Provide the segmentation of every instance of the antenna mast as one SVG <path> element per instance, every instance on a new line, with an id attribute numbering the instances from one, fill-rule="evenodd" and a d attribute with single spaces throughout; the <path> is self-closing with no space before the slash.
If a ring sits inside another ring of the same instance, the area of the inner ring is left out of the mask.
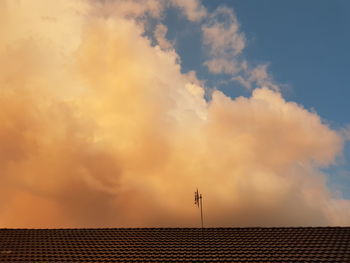
<path id="1" fill-rule="evenodd" d="M 195 206 L 196 204 L 199 209 L 200 207 L 201 217 L 201 225 L 202 229 L 204 227 L 203 224 L 203 217 L 202 202 L 202 194 L 199 194 L 198 189 L 197 189 L 195 193 Z"/>

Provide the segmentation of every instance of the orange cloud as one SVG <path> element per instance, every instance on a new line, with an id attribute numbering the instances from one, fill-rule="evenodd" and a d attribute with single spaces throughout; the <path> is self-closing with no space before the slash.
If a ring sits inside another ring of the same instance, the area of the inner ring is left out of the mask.
<path id="1" fill-rule="evenodd" d="M 249 98 L 239 97 L 233 99 L 216 90 L 209 101 L 204 99 L 205 91 L 193 73 L 182 75 L 178 56 L 173 49 L 163 50 L 158 46 L 152 46 L 150 40 L 143 36 L 143 25 L 118 13 L 113 16 L 102 15 L 100 8 L 83 1 L 71 6 L 71 1 L 54 1 L 38 0 L 19 2 L 4 1 L 0 5 L 8 4 L 1 19 L 16 30 L 3 30 L 0 52 L 0 64 L 3 69 L 0 73 L 0 140 L 1 198 L 0 226 L 5 227 L 94 227 L 147 226 L 198 226 L 198 212 L 193 205 L 192 194 L 197 185 L 204 195 L 205 224 L 209 226 L 294 225 L 336 225 L 349 223 L 349 201 L 336 199 L 325 185 L 326 176 L 319 169 L 333 163 L 337 155 L 341 153 L 343 141 L 340 135 L 323 123 L 317 114 L 308 111 L 295 103 L 285 101 L 279 93 L 265 88 L 256 89 Z"/>

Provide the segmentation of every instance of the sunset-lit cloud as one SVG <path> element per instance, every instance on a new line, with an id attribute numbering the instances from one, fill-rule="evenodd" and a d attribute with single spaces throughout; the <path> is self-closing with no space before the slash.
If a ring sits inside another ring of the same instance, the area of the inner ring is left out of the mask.
<path id="1" fill-rule="evenodd" d="M 117 227 L 198 226 L 198 213 L 193 204 L 193 193 L 197 186 L 204 195 L 205 225 L 213 226 L 347 225 L 350 219 L 350 201 L 339 198 L 326 185 L 327 176 L 320 169 L 336 162 L 336 158 L 342 153 L 344 133 L 333 130 L 316 114 L 293 102 L 286 101 L 278 89 L 268 84 L 273 82 L 264 65 L 251 70 L 235 57 L 244 50 L 245 40 L 237 26 L 233 11 L 226 8 L 209 14 L 199 1 L 117 1 L 23 0 L 19 1 L 1 1 L 0 6 L 0 65 L 2 69 L 0 73 L 0 174 L 1 180 L 0 227 Z M 166 36 L 167 27 L 161 21 L 168 7 L 176 7 L 192 23 L 202 23 L 204 46 L 209 46 L 208 56 L 213 58 L 207 62 L 214 73 L 226 72 L 256 84 L 259 88 L 252 90 L 251 96 L 231 98 L 218 90 L 211 91 L 209 98 L 203 81 L 197 79 L 195 72 L 181 73 L 180 58 Z M 159 20 L 153 35 L 158 43 L 154 44 L 145 31 L 148 15 Z M 212 19 L 220 11 L 229 16 L 234 23 L 224 28 Z M 232 61 L 215 64 L 215 59 L 224 59 L 225 52 L 232 54 Z"/>
<path id="2" fill-rule="evenodd" d="M 245 39 L 244 34 L 240 32 L 239 24 L 233 10 L 226 7 L 218 7 L 209 17 L 209 18 L 202 27 L 204 43 L 208 49 L 209 53 L 209 59 L 205 63 L 210 72 L 217 74 L 219 73 L 234 74 L 241 70 L 240 66 L 237 60 L 237 56 L 242 52 L 245 47 Z"/>
<path id="3" fill-rule="evenodd" d="M 204 18 L 207 14 L 206 8 L 201 4 L 199 0 L 169 0 L 172 5 L 181 9 L 189 20 L 192 21 L 199 21 Z M 166 2 L 168 1 L 163 1 Z"/>
<path id="4" fill-rule="evenodd" d="M 156 40 L 159 45 L 162 49 L 169 49 L 173 46 L 170 41 L 166 39 L 166 35 L 167 31 L 168 30 L 166 26 L 162 24 L 158 24 L 156 27 L 154 34 Z"/>
<path id="5" fill-rule="evenodd" d="M 248 63 L 243 63 L 242 72 L 238 75 L 233 77 L 233 80 L 237 81 L 239 83 L 244 87 L 249 90 L 251 90 L 255 87 L 264 87 L 268 88 L 272 90 L 279 91 L 280 87 L 275 83 L 272 77 L 268 72 L 268 65 L 266 64 L 261 64 L 253 68 L 251 68 L 246 64 Z"/>

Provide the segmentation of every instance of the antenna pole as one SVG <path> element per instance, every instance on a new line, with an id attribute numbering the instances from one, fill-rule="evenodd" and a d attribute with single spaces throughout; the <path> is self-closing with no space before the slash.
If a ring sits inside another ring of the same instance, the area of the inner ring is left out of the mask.
<path id="1" fill-rule="evenodd" d="M 203 216 L 202 201 L 202 194 L 199 194 L 198 189 L 197 187 L 197 190 L 195 192 L 195 199 L 194 197 L 195 205 L 199 208 L 200 206 L 201 218 L 201 224 L 202 230 L 204 226 L 203 221 Z"/>
<path id="2" fill-rule="evenodd" d="M 201 225 L 203 229 L 203 218 L 202 203 L 202 196 L 200 193 L 200 199 L 199 197 L 200 201 L 201 216 Z"/>

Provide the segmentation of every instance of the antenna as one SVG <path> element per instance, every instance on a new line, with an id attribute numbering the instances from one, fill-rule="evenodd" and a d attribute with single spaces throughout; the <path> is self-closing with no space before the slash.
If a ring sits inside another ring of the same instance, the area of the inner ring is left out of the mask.
<path id="1" fill-rule="evenodd" d="M 202 194 L 199 194 L 198 189 L 198 187 L 195 192 L 195 206 L 196 204 L 199 209 L 200 207 L 201 217 L 201 226 L 203 229 L 203 218 L 202 203 Z"/>

